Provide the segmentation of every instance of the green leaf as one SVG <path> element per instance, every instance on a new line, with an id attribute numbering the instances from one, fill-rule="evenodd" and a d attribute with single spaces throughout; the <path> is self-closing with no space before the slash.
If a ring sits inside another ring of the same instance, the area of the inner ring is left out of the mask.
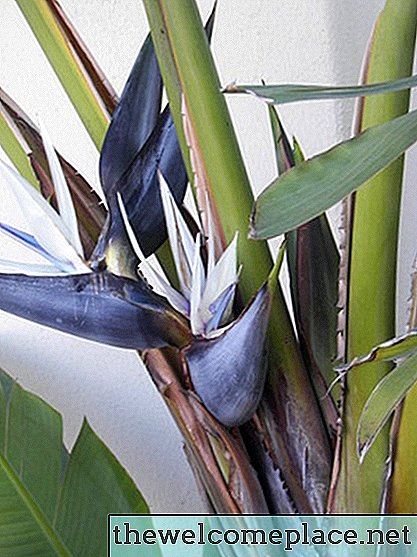
<path id="1" fill-rule="evenodd" d="M 73 48 L 65 33 L 56 18 L 49 2 L 34 2 L 30 0 L 16 0 L 16 1 L 49 61 L 97 148 L 100 150 L 109 121 L 110 116 L 96 90 L 91 86 L 89 77 L 82 63 Z"/>
<path id="2" fill-rule="evenodd" d="M 48 0 L 48 6 L 50 11 L 58 25 L 63 36 L 68 44 L 70 44 L 78 58 L 78 61 L 87 75 L 97 95 L 103 103 L 110 115 L 114 112 L 117 104 L 117 95 L 112 86 L 83 41 L 77 30 L 69 19 L 60 5 L 56 0 Z"/>
<path id="3" fill-rule="evenodd" d="M 44 557 L 91 557 L 106 554 L 107 513 L 147 513 L 148 509 L 141 495 L 126 472 L 85 421 L 72 453 L 68 454 L 62 443 L 62 421 L 60 415 L 37 396 L 23 389 L 6 374 L 0 370 L 0 555 Z"/>
<path id="4" fill-rule="evenodd" d="M 346 372 L 356 367 L 359 367 L 367 363 L 383 361 L 391 361 L 401 357 L 409 356 L 417 350 L 417 330 L 413 330 L 403 335 L 392 339 L 391 339 L 382 343 L 375 347 L 366 355 L 354 358 L 349 364 L 337 367 L 338 371 Z"/>
<path id="5" fill-rule="evenodd" d="M 291 84 L 265 85 L 238 85 L 233 84 L 228 86 L 224 89 L 224 93 L 241 93 L 252 94 L 262 99 L 271 104 L 283 104 L 295 102 L 317 100 L 361 97 L 392 92 L 402 91 L 417 86 L 417 75 L 412 76 L 390 81 L 365 85 L 351 86 L 334 86 Z"/>
<path id="6" fill-rule="evenodd" d="M 258 198 L 251 219 L 251 238 L 264 239 L 273 237 L 293 229 L 307 222 L 329 208 L 359 187 L 394 161 L 417 140 L 417 110 L 367 130 L 354 138 L 340 144 L 326 152 L 298 165 L 270 184 Z"/>
<path id="7" fill-rule="evenodd" d="M 378 384 L 372 392 L 365 405 L 358 424 L 357 445 L 359 457 L 363 461 L 370 448 L 378 435 L 398 405 L 417 381 L 417 354 L 413 354 L 395 369 L 385 376 Z"/>

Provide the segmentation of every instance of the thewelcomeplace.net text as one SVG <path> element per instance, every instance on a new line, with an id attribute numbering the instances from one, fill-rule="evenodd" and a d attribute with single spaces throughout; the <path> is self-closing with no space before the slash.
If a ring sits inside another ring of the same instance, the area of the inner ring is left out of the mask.
<path id="1" fill-rule="evenodd" d="M 164 546 L 169 545 L 183 544 L 187 546 L 194 545 L 255 545 L 270 546 L 281 545 L 285 551 L 292 551 L 295 546 L 309 546 L 338 545 L 343 544 L 349 546 L 360 545 L 373 546 L 402 544 L 406 546 L 412 545 L 410 534 L 410 528 L 405 524 L 400 528 L 392 528 L 385 530 L 378 528 L 366 528 L 361 532 L 353 528 L 336 528 L 324 529 L 313 527 L 307 522 L 301 522 L 298 528 L 266 529 L 208 527 L 205 522 L 198 522 L 195 528 L 179 529 L 164 528 L 164 529 L 149 528 L 142 530 L 133 527 L 129 521 L 125 521 L 121 524 L 114 526 L 111 531 L 112 543 L 116 545 L 134 546 L 160 544 Z"/>

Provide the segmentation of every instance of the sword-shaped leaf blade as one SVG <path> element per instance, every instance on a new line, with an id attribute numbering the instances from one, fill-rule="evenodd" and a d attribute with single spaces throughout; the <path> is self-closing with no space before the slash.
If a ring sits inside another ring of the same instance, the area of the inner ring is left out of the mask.
<path id="1" fill-rule="evenodd" d="M 256 239 L 270 238 L 291 230 L 307 222 L 335 204 L 381 171 L 396 159 L 417 140 L 417 111 L 414 111 L 369 129 L 354 138 L 340 144 L 326 152 L 298 165 L 270 184 L 258 198 L 255 204 L 251 219 L 251 236 Z"/>
<path id="2" fill-rule="evenodd" d="M 309 85 L 301 84 L 239 85 L 231 84 L 224 89 L 224 93 L 242 93 L 251 94 L 271 104 L 284 104 L 303 101 L 363 97 L 373 95 L 406 90 L 417 86 L 417 75 L 412 76 L 390 81 L 366 85 L 340 86 Z"/>
<path id="3" fill-rule="evenodd" d="M 72 103 L 97 148 L 100 149 L 109 121 L 109 113 L 99 93 L 92 84 L 89 74 L 73 47 L 69 39 L 51 7 L 51 2 L 29 2 L 25 0 L 15 0 L 32 30 Z"/>

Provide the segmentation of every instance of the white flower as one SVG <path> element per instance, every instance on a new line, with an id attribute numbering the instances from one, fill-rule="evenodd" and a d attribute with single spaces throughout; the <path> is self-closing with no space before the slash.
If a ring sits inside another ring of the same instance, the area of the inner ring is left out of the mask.
<path id="1" fill-rule="evenodd" d="M 180 285 L 181 293 L 171 286 L 163 270 L 155 256 L 145 257 L 130 225 L 120 194 L 118 194 L 119 205 L 130 242 L 140 262 L 139 269 L 153 290 L 167 299 L 174 308 L 190 319 L 192 334 L 208 337 L 216 336 L 222 332 L 221 327 L 230 314 L 238 279 L 237 260 L 237 233 L 231 243 L 216 262 L 214 251 L 212 219 L 208 214 L 209 231 L 207 243 L 208 257 L 207 269 L 206 270 L 201 257 L 202 234 L 198 233 L 194 239 L 162 175 L 159 174 L 162 201 L 170 244 Z"/>
<path id="2" fill-rule="evenodd" d="M 52 207 L 23 177 L 5 163 L 0 160 L 0 186 L 3 190 L 3 195 L 14 196 L 24 216 L 30 231 L 26 232 L 15 228 L 7 223 L 0 223 L 0 230 L 33 251 L 46 260 L 46 264 L 31 264 L 0 260 L 0 269 L 4 272 L 21 272 L 27 274 L 85 273 L 90 271 L 84 260 L 83 250 L 79 235 L 75 210 L 66 180 L 54 148 L 45 129 L 41 126 L 44 145 L 57 199 L 59 215 Z"/>

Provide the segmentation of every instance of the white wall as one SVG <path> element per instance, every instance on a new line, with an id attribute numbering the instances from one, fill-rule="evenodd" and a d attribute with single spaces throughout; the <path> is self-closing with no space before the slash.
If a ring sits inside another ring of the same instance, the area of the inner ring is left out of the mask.
<path id="1" fill-rule="evenodd" d="M 134 353 L 104 347 L 45 329 L 2 313 L 0 324 L 0 365 L 27 386 L 53 404 L 64 416 L 65 441 L 71 447 L 84 415 L 129 471 L 146 497 L 154 512 L 197 512 L 203 510 L 192 476 L 182 451 L 181 440 L 163 404 Z M 373 22 L 384 0 L 220 0 L 213 42 L 215 55 L 223 82 L 258 82 L 262 77 L 269 82 L 299 82 L 348 83 L 357 81 L 362 57 Z M 58 150 L 96 186 L 98 155 L 17 8 L 12 0 L 1 0 L 2 19 L 0 73 L 0 85 L 34 118 L 38 113 L 46 124 Z M 146 19 L 139 0 L 62 0 L 61 3 L 77 27 L 112 83 L 120 91 L 146 32 Z M 282 113 L 289 130 L 298 136 L 309 156 L 349 135 L 353 104 L 347 101 L 341 103 L 325 102 L 283 107 Z M 265 108 L 254 99 L 233 97 L 230 103 L 246 162 L 255 190 L 259 191 L 274 177 L 275 171 Z M 401 288 L 406 288 L 415 243 L 412 236 L 403 250 Z M 15 209 L 2 200 L 0 220 L 20 219 Z M 0 257 L 16 256 L 9 244 L 1 239 Z M 199 0 L 202 11 L 206 16 L 212 0 Z M 407 192 L 408 206 L 413 195 Z M 411 222 L 412 212 L 406 217 Z"/>

